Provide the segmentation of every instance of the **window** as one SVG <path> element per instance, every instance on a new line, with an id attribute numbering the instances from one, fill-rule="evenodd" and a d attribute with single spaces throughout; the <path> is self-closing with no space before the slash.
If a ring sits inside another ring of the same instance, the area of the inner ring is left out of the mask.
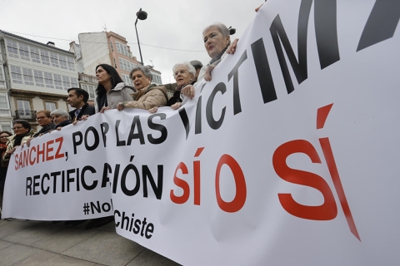
<path id="1" fill-rule="evenodd" d="M 71 77 L 71 87 L 75 87 L 76 88 L 80 86 L 78 86 L 78 82 L 77 78 L 75 78 Z"/>
<path id="2" fill-rule="evenodd" d="M 61 89 L 61 90 L 63 89 L 61 75 L 55 74 L 54 75 L 54 80 L 55 88 L 57 89 Z"/>
<path id="3" fill-rule="evenodd" d="M 117 52 L 122 54 L 122 44 L 118 43 L 117 41 L 116 44 Z"/>
<path id="4" fill-rule="evenodd" d="M 129 75 L 123 74 L 122 73 L 122 78 L 125 84 L 130 85 L 132 85 L 132 81 L 129 77 Z"/>
<path id="5" fill-rule="evenodd" d="M 55 52 L 50 52 L 50 58 L 52 66 L 59 67 L 59 63 L 58 54 L 54 53 Z"/>
<path id="6" fill-rule="evenodd" d="M 114 51 L 113 44 L 114 43 L 110 42 L 110 48 L 113 53 Z"/>
<path id="7" fill-rule="evenodd" d="M 60 55 L 59 56 L 59 60 L 61 68 L 66 69 L 67 69 L 67 60 L 66 56 Z"/>
<path id="8" fill-rule="evenodd" d="M 47 88 L 54 88 L 53 76 L 52 74 L 48 72 L 44 72 L 45 83 Z"/>
<path id="9" fill-rule="evenodd" d="M 27 68 L 23 68 L 23 72 L 24 82 L 26 85 L 32 85 L 33 87 L 34 83 L 33 77 L 32 73 L 32 70 Z"/>
<path id="10" fill-rule="evenodd" d="M 7 39 L 7 50 L 9 54 L 10 58 L 11 57 L 19 58 L 17 42 L 10 40 Z"/>
<path id="11" fill-rule="evenodd" d="M 31 113 L 30 102 L 27 100 L 17 100 L 17 107 L 19 115 L 20 118 L 25 119 L 30 119 L 32 117 Z"/>
<path id="12" fill-rule="evenodd" d="M 32 61 L 32 62 L 41 63 L 40 58 L 39 49 L 36 47 L 30 47 L 30 53 Z"/>
<path id="13" fill-rule="evenodd" d="M 0 129 L 1 131 L 5 131 L 12 132 L 11 127 L 11 123 L 1 123 L 0 125 Z"/>
<path id="14" fill-rule="evenodd" d="M 48 51 L 44 50 L 40 50 L 41 60 L 42 60 L 42 64 L 49 65 L 50 65 L 50 60 Z"/>
<path id="15" fill-rule="evenodd" d="M 124 45 L 123 48 L 123 54 L 127 56 L 129 56 L 129 54 L 128 49 L 126 45 Z"/>
<path id="16" fill-rule="evenodd" d="M 4 88 L 6 87 L 4 74 L 3 69 L 3 68 L 0 64 L 0 89 L 1 87 Z"/>
<path id="17" fill-rule="evenodd" d="M 87 91 L 89 94 L 89 99 L 95 99 L 95 90 L 96 88 L 94 86 L 85 84 L 83 84 L 81 85 L 83 90 Z"/>
<path id="18" fill-rule="evenodd" d="M 43 73 L 42 71 L 34 70 L 34 78 L 36 86 L 40 87 L 44 87 L 45 86 L 44 83 Z"/>
<path id="19" fill-rule="evenodd" d="M 118 42 L 116 42 L 117 52 L 124 55 L 129 56 L 129 52 L 127 46 Z"/>
<path id="20" fill-rule="evenodd" d="M 19 43 L 19 51 L 21 59 L 23 59 L 29 61 L 30 61 L 29 48 L 29 46 L 25 44 L 21 43 Z"/>
<path id="21" fill-rule="evenodd" d="M 65 76 L 62 76 L 62 78 L 64 90 L 68 90 L 71 86 L 70 80 L 69 77 Z"/>
<path id="22" fill-rule="evenodd" d="M 4 93 L 0 93 L 0 116 L 8 116 L 10 115 L 9 111 L 9 107 L 7 97 L 8 96 Z"/>
<path id="23" fill-rule="evenodd" d="M 56 103 L 54 102 L 45 102 L 45 109 L 49 111 L 53 111 L 57 109 L 56 107 Z"/>
<path id="24" fill-rule="evenodd" d="M 75 71 L 74 59 L 70 57 L 67 57 L 67 59 L 68 69 L 72 71 Z"/>
<path id="25" fill-rule="evenodd" d="M 121 58 L 119 58 L 120 65 L 122 69 L 126 71 L 130 71 L 130 70 L 134 68 L 132 67 L 131 66 L 131 62 L 125 59 Z"/>
<path id="26" fill-rule="evenodd" d="M 22 74 L 21 69 L 19 66 L 10 65 L 11 69 L 11 74 L 12 80 L 14 83 L 23 84 L 22 78 Z"/>
<path id="27" fill-rule="evenodd" d="M 95 93 L 96 87 L 92 85 L 88 85 L 89 100 L 90 99 L 94 99 L 96 98 L 96 94 Z"/>

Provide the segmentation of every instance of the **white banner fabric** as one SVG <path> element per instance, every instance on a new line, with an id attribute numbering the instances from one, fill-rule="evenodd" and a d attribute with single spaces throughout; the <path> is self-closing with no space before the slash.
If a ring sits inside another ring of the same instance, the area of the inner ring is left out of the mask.
<path id="1" fill-rule="evenodd" d="M 400 261 L 398 220 L 400 216 L 396 194 L 400 185 L 399 127 L 395 121 L 400 121 L 398 106 L 400 77 L 398 69 L 400 40 L 397 30 L 400 8 L 397 1 L 322 1 L 314 0 L 278 1 L 270 0 L 264 5 L 239 41 L 235 55 L 229 55 L 214 69 L 212 82 L 200 81 L 196 87 L 196 98 L 185 101 L 179 112 L 163 106 L 155 115 L 142 110 L 108 111 L 33 141 L 31 147 L 46 147 L 46 155 L 55 158 L 24 166 L 14 157 L 6 184 L 5 212 L 10 216 L 32 219 L 77 219 L 102 216 L 113 212 L 107 206 L 113 206 L 117 233 L 172 259 L 184 265 L 397 265 Z M 56 158 L 58 146 L 64 157 Z M 62 146 L 56 144 L 59 138 L 63 139 Z M 21 157 L 24 149 L 15 153 Z M 47 145 L 54 145 L 50 153 Z"/>

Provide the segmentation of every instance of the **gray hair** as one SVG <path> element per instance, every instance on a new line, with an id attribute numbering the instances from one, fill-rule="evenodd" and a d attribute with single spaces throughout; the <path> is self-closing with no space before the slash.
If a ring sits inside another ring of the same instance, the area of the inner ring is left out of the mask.
<path id="1" fill-rule="evenodd" d="M 175 76 L 175 72 L 177 67 L 179 66 L 183 66 L 187 69 L 189 73 L 194 75 L 195 77 L 196 73 L 196 69 L 193 66 L 193 65 L 188 62 L 181 62 L 183 63 L 178 63 L 173 66 L 172 70 L 173 72 L 173 76 Z"/>
<path id="2" fill-rule="evenodd" d="M 131 71 L 129 75 L 129 78 L 132 79 L 132 74 L 136 71 L 141 71 L 144 75 L 145 76 L 151 80 L 152 82 L 152 75 L 149 69 L 141 65 L 138 65 L 134 67 Z"/>
<path id="3" fill-rule="evenodd" d="M 219 30 L 224 37 L 226 36 L 230 36 L 229 29 L 223 24 L 219 22 L 217 22 L 215 23 L 211 25 L 210 25 L 203 30 L 203 37 L 205 33 L 205 32 L 210 29 L 210 28 L 215 27 Z"/>
<path id="4" fill-rule="evenodd" d="M 49 114 L 52 115 L 62 115 L 60 116 L 67 118 L 65 119 L 70 119 L 70 116 L 68 112 L 64 110 L 61 109 L 57 109 L 53 111 Z"/>

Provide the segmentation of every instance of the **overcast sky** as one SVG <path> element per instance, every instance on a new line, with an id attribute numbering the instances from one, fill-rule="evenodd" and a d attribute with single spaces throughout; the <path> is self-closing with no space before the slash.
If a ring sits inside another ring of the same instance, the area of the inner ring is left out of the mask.
<path id="1" fill-rule="evenodd" d="M 254 9 L 265 1 L 259 0 L 228 1 L 216 0 L 115 0 L 110 1 L 98 0 L 71 0 L 67 1 L 53 0 L 0 0 L 0 29 L 43 43 L 53 41 L 58 48 L 69 50 L 69 42 L 74 41 L 78 42 L 78 34 L 84 32 L 91 32 L 112 31 L 121 35 L 126 38 L 133 54 L 140 61 L 134 23 L 136 19 L 136 12 L 141 8 L 148 13 L 148 18 L 143 21 L 139 20 L 137 24 L 144 63 L 146 65 L 154 65 L 154 68 L 162 72 L 163 83 L 174 82 L 172 75 L 172 66 L 176 63 L 196 59 L 205 64 L 210 60 L 204 48 L 202 38 L 202 32 L 205 27 L 215 22 L 221 22 L 228 26 L 236 27 L 236 33 L 233 37 L 239 38 L 256 15 Z"/>

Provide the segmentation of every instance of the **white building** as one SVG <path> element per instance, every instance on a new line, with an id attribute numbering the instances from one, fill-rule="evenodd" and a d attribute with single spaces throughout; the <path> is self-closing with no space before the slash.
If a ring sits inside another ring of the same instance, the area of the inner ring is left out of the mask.
<path id="1" fill-rule="evenodd" d="M 24 119 L 29 121 L 36 130 L 37 124 L 34 113 L 39 110 L 50 110 L 60 109 L 69 110 L 66 102 L 67 94 L 67 89 L 71 87 L 78 87 L 78 74 L 75 64 L 75 55 L 71 52 L 57 48 L 50 42 L 46 44 L 41 43 L 19 36 L 9 33 L 0 30 L 0 125 L 1 129 L 11 129 L 11 121 L 14 119 Z"/>

